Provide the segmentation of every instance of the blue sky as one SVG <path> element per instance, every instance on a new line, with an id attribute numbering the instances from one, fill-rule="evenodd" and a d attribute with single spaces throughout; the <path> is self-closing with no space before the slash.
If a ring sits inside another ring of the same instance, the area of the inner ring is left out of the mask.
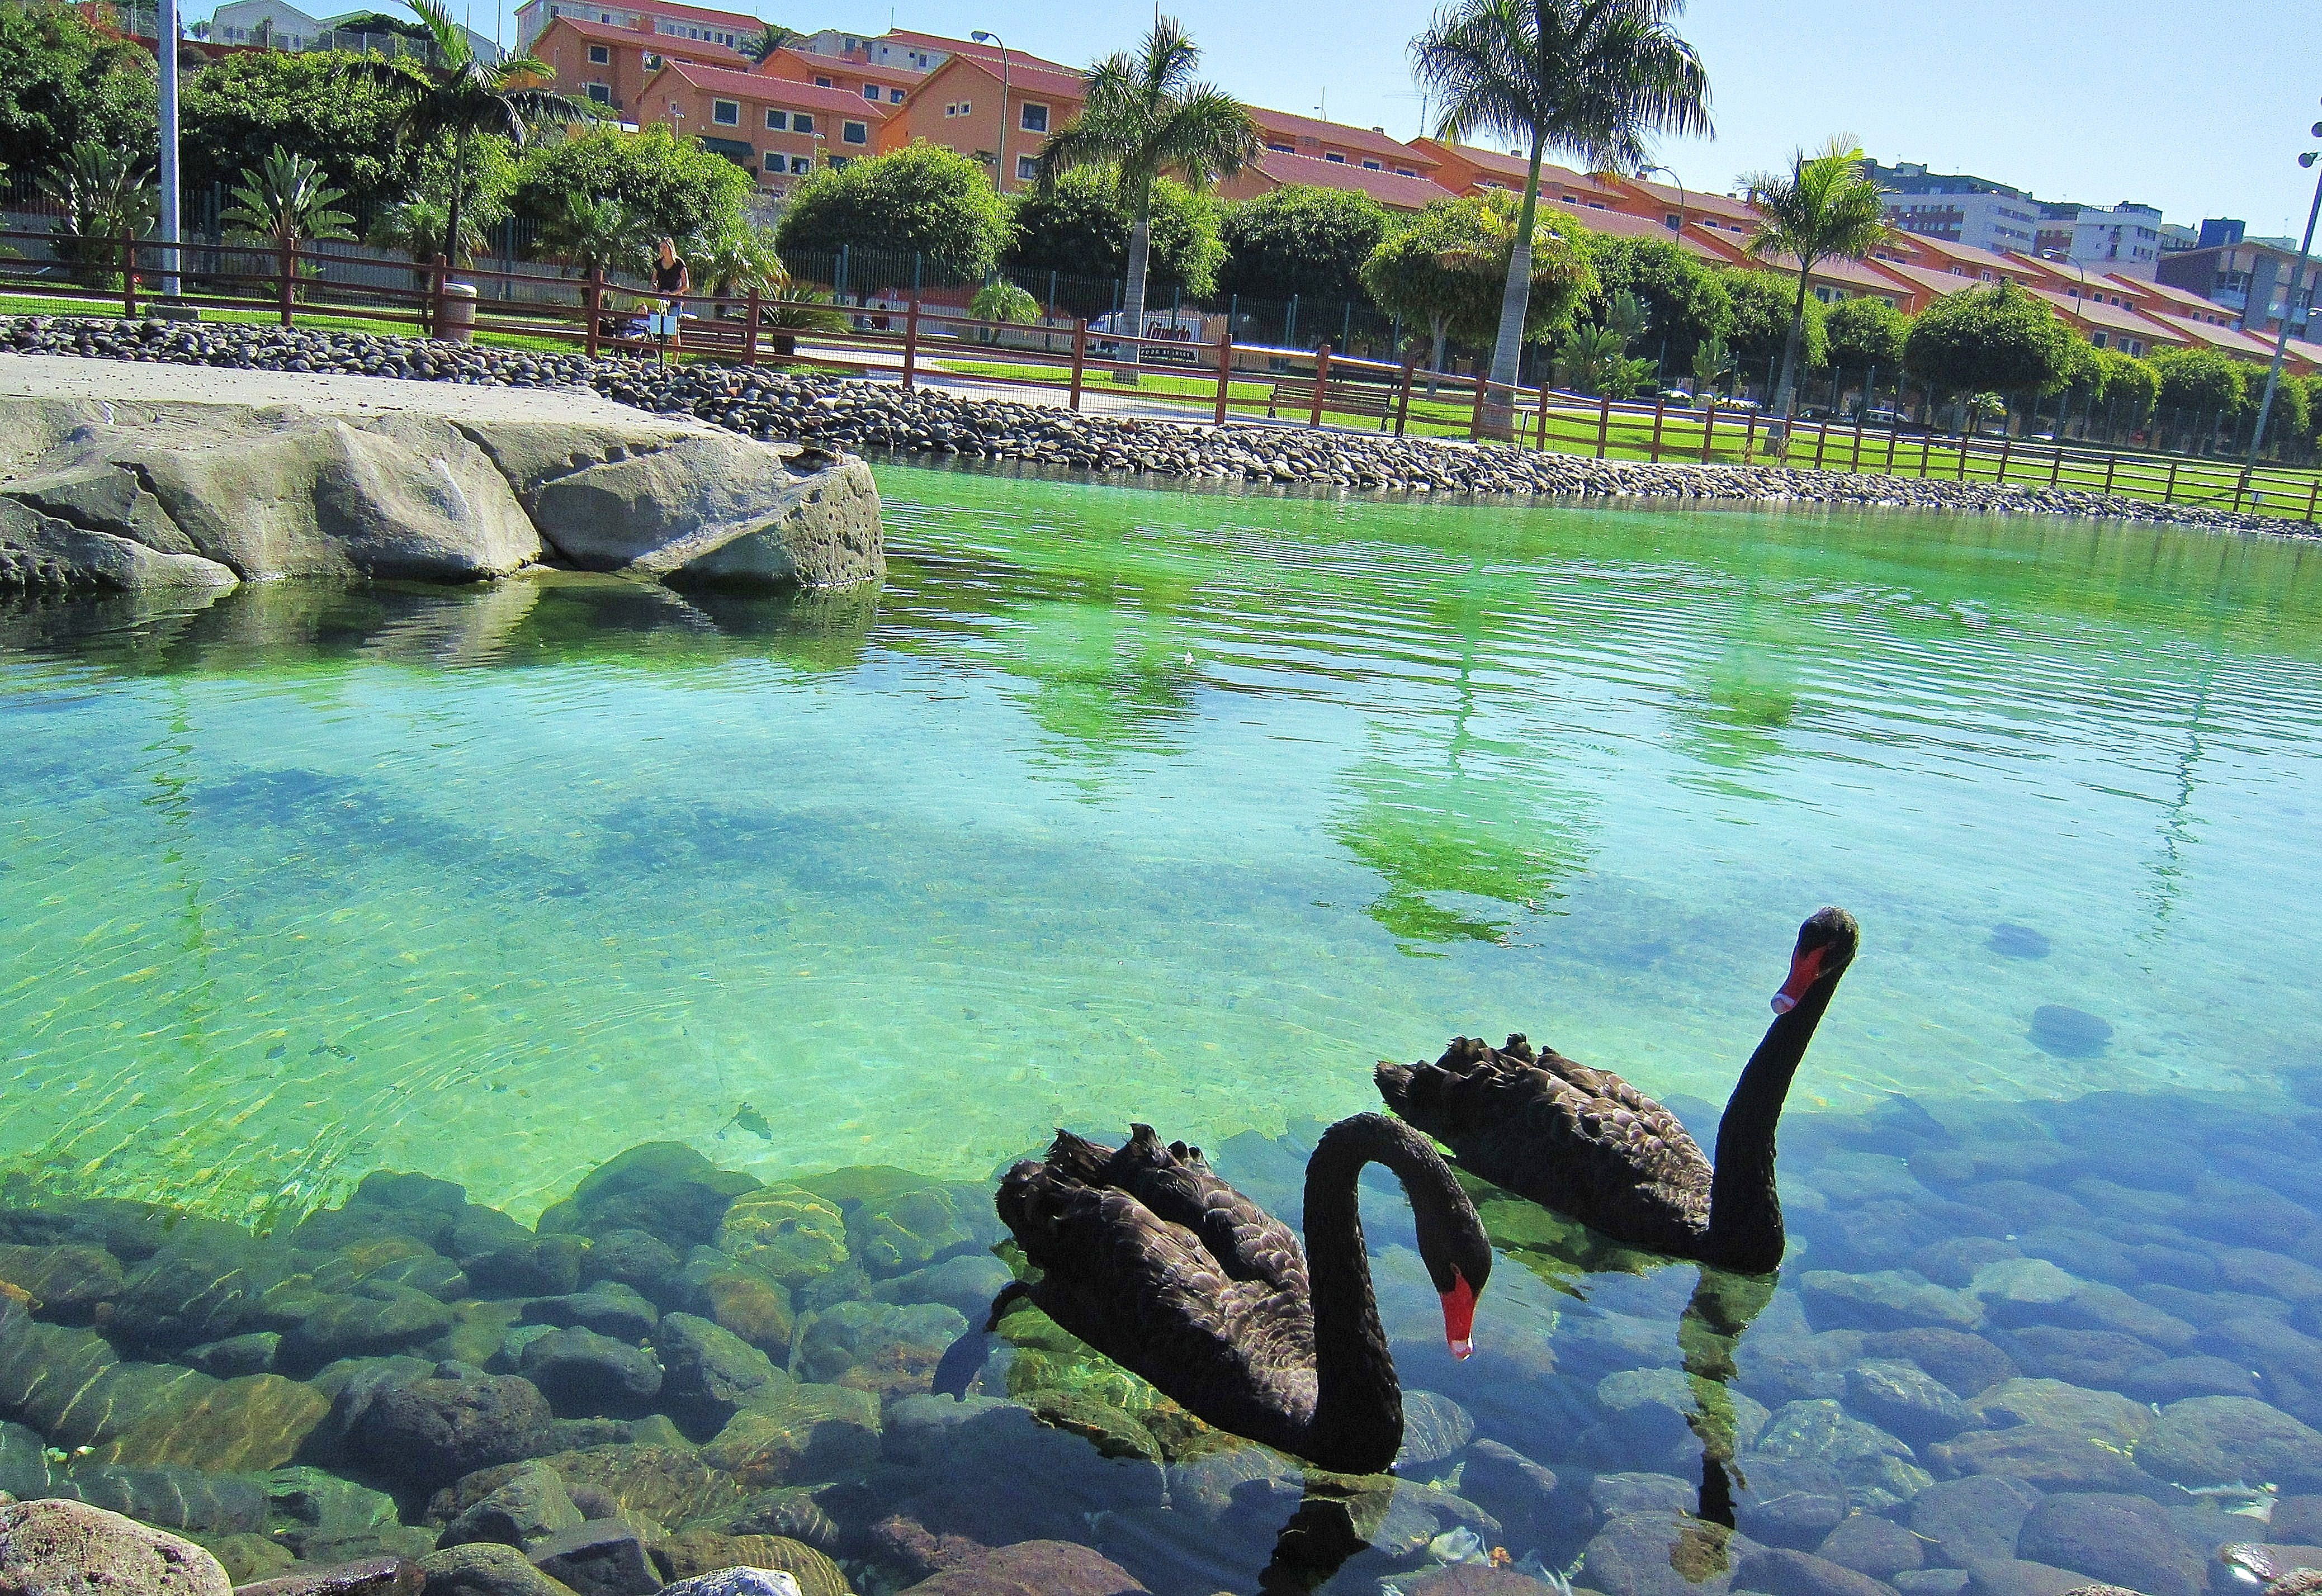
<path id="1" fill-rule="evenodd" d="M 2097 0 L 2052 6 L 2027 0 L 1787 0 L 1778 5 L 1695 0 L 1680 24 L 1711 69 L 1719 138 L 1666 146 L 1662 158 L 1691 185 L 1725 190 L 1741 173 L 1784 161 L 1792 147 L 1851 131 L 1879 160 L 1914 160 L 2026 187 L 2037 196 L 2106 205 L 2129 198 L 2160 206 L 2172 223 L 2220 214 L 2244 217 L 2259 234 L 2301 230 L 2313 185 L 2294 163 L 2322 109 L 2322 0 L 2225 5 L 2192 0 Z M 1413 135 L 1422 108 L 1409 78 L 1404 46 L 1430 14 L 1425 4 L 1345 5 L 1314 0 L 1165 0 L 1203 45 L 1211 76 L 1235 95 L 1286 111 L 1310 112 L 1327 102 L 1331 118 Z M 955 35 L 996 27 L 1012 46 L 1076 64 L 1129 41 L 1151 16 L 1150 5 L 1074 0 L 891 0 L 894 23 Z M 806 30 L 829 24 L 881 31 L 891 22 L 889 0 L 766 0 L 765 14 Z"/>

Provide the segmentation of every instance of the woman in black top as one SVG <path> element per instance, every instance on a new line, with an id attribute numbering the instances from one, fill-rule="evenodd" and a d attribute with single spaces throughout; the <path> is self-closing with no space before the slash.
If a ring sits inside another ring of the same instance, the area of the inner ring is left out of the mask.
<path id="1" fill-rule="evenodd" d="M 681 296 L 690 292 L 691 287 L 688 265 L 677 252 L 672 238 L 663 237 L 658 241 L 653 276 L 656 292 L 664 296 L 664 308 L 672 319 L 669 342 L 674 348 L 680 338 L 678 317 L 681 312 Z"/>

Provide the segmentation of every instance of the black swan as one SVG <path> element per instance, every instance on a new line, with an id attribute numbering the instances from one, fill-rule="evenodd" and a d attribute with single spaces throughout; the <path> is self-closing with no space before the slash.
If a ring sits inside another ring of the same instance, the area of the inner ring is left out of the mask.
<path id="1" fill-rule="evenodd" d="M 1826 907 L 1801 926 L 1787 979 L 1772 1001 L 1777 1017 L 1740 1077 L 1719 1125 L 1714 1167 L 1673 1114 L 1612 1072 L 1589 1069 L 1515 1035 L 1498 1051 L 1477 1039 L 1457 1038 L 1435 1064 L 1379 1066 L 1377 1087 L 1394 1112 L 1447 1145 L 1468 1172 L 1632 1245 L 1748 1274 L 1771 1272 L 1784 1256 L 1785 1237 L 1775 1181 L 1776 1126 L 1793 1076 L 1859 944 L 1859 927 L 1845 910 Z"/>
<path id="2" fill-rule="evenodd" d="M 1416 1214 L 1419 1251 L 1443 1304 L 1446 1337 L 1455 1356 L 1468 1354 L 1476 1299 L 1488 1279 L 1493 1252 L 1476 1213 L 1446 1163 L 1422 1135 L 1381 1114 L 1363 1114 L 1330 1126 L 1308 1162 L 1304 1187 L 1306 1247 L 1280 1222 L 1211 1173 L 1197 1149 L 1163 1145 L 1146 1125 L 1118 1152 L 1061 1131 L 1044 1163 L 1019 1162 L 1001 1181 L 997 1209 L 1040 1276 L 1026 1292 L 1054 1320 L 1212 1425 L 1344 1474 L 1384 1472 L 1401 1448 L 1403 1397 L 1376 1305 L 1358 1200 L 1358 1175 L 1372 1161 L 1398 1175 Z"/>

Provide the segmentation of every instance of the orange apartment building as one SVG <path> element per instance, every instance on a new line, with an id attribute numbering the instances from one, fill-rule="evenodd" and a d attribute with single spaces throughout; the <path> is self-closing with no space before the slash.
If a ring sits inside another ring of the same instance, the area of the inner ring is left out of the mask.
<path id="1" fill-rule="evenodd" d="M 999 50 L 955 41 L 938 41 L 952 48 L 941 65 L 927 75 L 886 123 L 880 149 L 883 151 L 922 141 L 956 150 L 985 164 L 1001 192 L 1019 192 L 1035 184 L 1035 157 L 1050 132 L 1067 124 L 1078 114 L 1085 96 L 1082 73 L 1059 64 L 1010 50 L 1004 62 Z"/>
<path id="2" fill-rule="evenodd" d="M 551 21 L 534 44 L 534 53 L 552 68 L 557 88 L 578 98 L 584 98 L 635 123 L 645 84 L 671 60 L 744 72 L 752 66 L 747 56 L 713 41 L 670 40 L 641 30 L 622 28 L 562 14 Z"/>
<path id="3" fill-rule="evenodd" d="M 641 91 L 639 123 L 666 124 L 750 170 L 770 197 L 784 198 L 797 179 L 827 161 L 835 164 L 876 152 L 889 110 L 854 93 L 757 73 L 723 69 L 671 59 Z"/>
<path id="4" fill-rule="evenodd" d="M 559 16 L 656 36 L 669 43 L 713 43 L 738 50 L 761 26 L 758 17 L 667 0 L 526 0 L 516 12 L 517 48 L 527 48 Z"/>
<path id="5" fill-rule="evenodd" d="M 1453 192 L 1428 178 L 1375 166 L 1328 160 L 1320 157 L 1286 153 L 1268 148 L 1261 150 L 1255 162 L 1220 185 L 1218 192 L 1228 200 L 1247 200 L 1284 187 L 1299 186 L 1331 188 L 1365 194 L 1390 211 L 1412 214 L 1433 201 L 1454 197 Z"/>
<path id="6" fill-rule="evenodd" d="M 884 105 L 891 113 L 908 103 L 909 96 L 928 75 L 926 71 L 877 64 L 857 56 L 834 56 L 807 53 L 787 46 L 771 55 L 754 69 L 769 76 L 854 94 L 865 101 Z"/>

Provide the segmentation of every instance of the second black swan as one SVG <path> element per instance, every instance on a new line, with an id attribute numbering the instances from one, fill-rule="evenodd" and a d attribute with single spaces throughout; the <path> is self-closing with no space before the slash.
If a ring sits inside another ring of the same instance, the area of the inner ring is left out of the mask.
<path id="1" fill-rule="evenodd" d="M 1475 1304 L 1489 1276 L 1493 1252 L 1475 1210 L 1439 1152 L 1408 1126 L 1368 1113 L 1330 1126 L 1308 1161 L 1304 1188 L 1305 1241 L 1212 1173 L 1196 1148 L 1162 1144 L 1149 1126 L 1134 1126 L 1130 1143 L 1117 1151 L 1061 1131 L 1044 1162 L 1019 1162 L 1001 1181 L 997 1210 L 1040 1274 L 1027 1294 L 1058 1324 L 1148 1382 L 1207 1423 L 1342 1473 L 1385 1471 L 1400 1450 L 1403 1425 L 1401 1390 L 1376 1308 L 1358 1203 L 1358 1176 L 1367 1163 L 1381 1163 L 1399 1177 L 1416 1215 L 1419 1252 L 1442 1300 L 1446 1338 L 1458 1357 L 1469 1352 Z"/>
<path id="2" fill-rule="evenodd" d="M 1515 1035 L 1499 1050 L 1477 1039 L 1458 1038 L 1434 1064 L 1379 1066 L 1377 1087 L 1394 1112 L 1452 1149 L 1462 1168 L 1631 1245 L 1751 1274 L 1778 1268 L 1787 1244 L 1775 1181 L 1776 1126 L 1795 1073 L 1859 944 L 1859 926 L 1846 910 L 1825 907 L 1801 926 L 1787 979 L 1772 1001 L 1777 1017 L 1740 1077 L 1719 1125 L 1714 1165 L 1673 1114 L 1615 1074 L 1586 1067 Z"/>

